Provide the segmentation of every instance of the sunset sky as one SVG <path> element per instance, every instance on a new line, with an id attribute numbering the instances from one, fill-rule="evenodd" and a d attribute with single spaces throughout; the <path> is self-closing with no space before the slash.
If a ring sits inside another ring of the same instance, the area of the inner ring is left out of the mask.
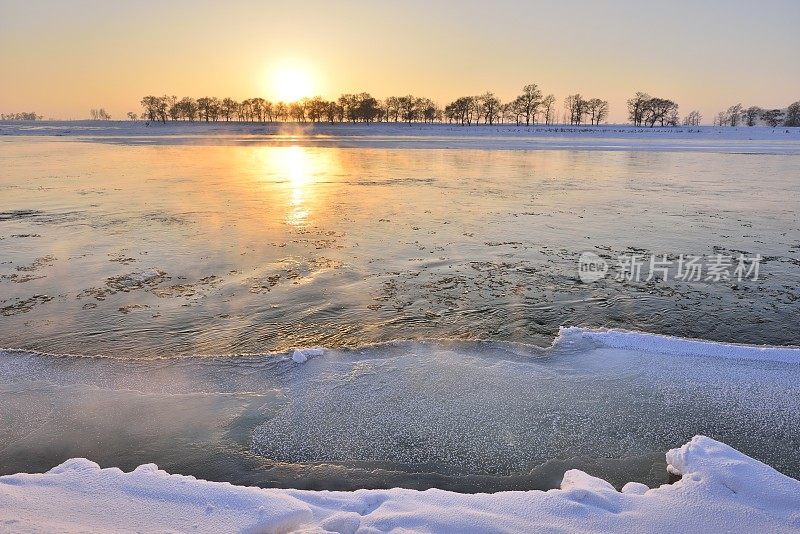
<path id="1" fill-rule="evenodd" d="M 295 76 L 314 93 L 331 99 L 344 92 L 368 91 L 378 98 L 409 93 L 429 97 L 443 105 L 459 96 L 493 91 L 504 101 L 516 95 L 525 83 L 534 83 L 560 99 L 573 92 L 610 101 L 612 122 L 626 121 L 625 100 L 638 89 L 678 101 L 682 115 L 698 108 L 708 123 L 716 112 L 734 103 L 780 108 L 800 99 L 800 71 L 798 67 L 800 4 L 797 0 L 737 1 L 528 1 L 496 0 L 492 2 L 435 0 L 379 1 L 242 1 L 236 2 L 128 0 L 104 1 L 36 0 L 0 0 L 0 112 L 36 111 L 48 118 L 87 118 L 90 108 L 104 106 L 116 119 L 140 110 L 139 99 L 146 94 L 245 98 L 260 96 L 277 101 L 281 76 Z"/>

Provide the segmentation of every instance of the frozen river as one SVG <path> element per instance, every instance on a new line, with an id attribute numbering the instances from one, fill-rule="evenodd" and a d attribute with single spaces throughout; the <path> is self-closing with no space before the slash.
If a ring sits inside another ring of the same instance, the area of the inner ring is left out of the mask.
<path id="1" fill-rule="evenodd" d="M 277 137 L 186 128 L 160 135 L 158 127 L 129 126 L 130 135 L 58 136 L 0 136 L 0 345 L 59 353 L 141 356 L 267 352 L 299 345 L 354 346 L 397 339 L 445 338 L 499 340 L 548 345 L 560 326 L 615 327 L 728 342 L 799 344 L 800 140 L 778 132 L 772 139 L 757 127 L 750 149 L 681 150 L 540 148 L 531 150 L 502 150 L 508 144 L 564 145 L 564 138 L 553 134 L 531 140 L 522 135 L 486 144 L 487 128 L 425 131 L 425 148 L 374 148 L 374 138 L 409 137 L 404 128 L 344 128 L 344 136 L 291 134 L 292 145 Z M 605 279 L 586 285 L 578 278 L 578 259 L 585 250 L 600 255 L 614 266 L 620 257 L 636 255 L 645 261 L 652 255 L 762 256 L 758 280 L 733 281 L 621 279 L 613 270 Z M 672 134 L 671 143 L 705 148 L 712 134 Z M 569 132 L 567 138 L 601 147 L 621 141 Z M 455 135 L 483 148 L 445 148 Z M 745 143 L 741 132 L 714 140 L 714 144 Z M 317 146 L 345 141 L 357 147 Z M 781 154 L 764 148 L 780 142 Z M 616 132 L 634 146 L 635 136 Z"/>
<path id="2" fill-rule="evenodd" d="M 150 460 L 174 472 L 242 483 L 317 488 L 436 486 L 465 491 L 553 486 L 568 467 L 579 467 L 614 481 L 664 482 L 663 453 L 699 432 L 720 439 L 792 476 L 798 477 L 797 358 L 791 349 L 778 359 L 724 358 L 644 346 L 605 347 L 575 334 L 549 348 L 560 327 L 616 328 L 730 343 L 800 345 L 800 134 L 762 128 L 730 130 L 539 129 L 376 126 L 293 128 L 222 125 L 157 126 L 62 123 L 28 127 L 0 123 L 0 346 L 21 351 L 3 353 L 0 392 L 4 441 L 0 450 L 2 473 L 42 470 L 74 455 L 128 468 Z M 636 256 L 646 263 L 654 254 L 675 266 L 681 256 L 745 258 L 760 257 L 758 277 L 710 279 L 649 278 L 626 277 L 620 259 Z M 586 283 L 578 274 L 579 258 L 588 251 L 611 266 L 604 278 Z M 326 347 L 302 366 L 289 359 L 292 347 Z"/>

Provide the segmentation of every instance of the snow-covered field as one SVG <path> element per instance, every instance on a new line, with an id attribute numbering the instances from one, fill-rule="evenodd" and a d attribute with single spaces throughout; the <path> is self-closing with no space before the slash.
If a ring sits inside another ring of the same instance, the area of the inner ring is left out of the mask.
<path id="1" fill-rule="evenodd" d="M 800 531 L 800 483 L 712 439 L 697 435 L 688 443 L 667 453 L 668 471 L 682 478 L 673 484 L 650 489 L 639 483 L 626 484 L 620 492 L 607 482 L 577 470 L 566 471 L 559 490 L 467 495 L 433 489 L 422 492 L 400 489 L 345 492 L 316 492 L 243 487 L 169 474 L 150 463 L 128 473 L 115 468 L 102 469 L 90 460 L 72 459 L 44 474 L 22 474 L 0 477 L 0 525 L 4 531 L 27 532 L 336 532 L 652 532 L 779 532 Z"/>
<path id="2" fill-rule="evenodd" d="M 385 123 L 362 124 L 292 123 L 182 122 L 152 123 L 125 121 L 113 122 L 83 121 L 53 122 L 43 121 L 34 123 L 0 122 L 0 136 L 40 136 L 79 137 L 91 141 L 131 144 L 245 145 L 396 148 L 546 149 L 673 151 L 795 154 L 800 153 L 800 128 L 739 127 L 735 128 L 709 126 L 660 128 L 634 127 L 627 125 L 575 126 L 564 125 L 536 126 L 496 125 L 463 126 L 446 124 L 423 124 Z"/>

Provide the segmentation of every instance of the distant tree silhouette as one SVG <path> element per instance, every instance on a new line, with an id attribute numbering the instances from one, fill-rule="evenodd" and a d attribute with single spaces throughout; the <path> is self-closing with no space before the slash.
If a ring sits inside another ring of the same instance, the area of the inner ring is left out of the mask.
<path id="1" fill-rule="evenodd" d="M 239 105 L 236 101 L 231 98 L 225 98 L 220 101 L 219 108 L 219 112 L 222 118 L 224 118 L 227 123 L 231 118 L 236 115 Z"/>
<path id="2" fill-rule="evenodd" d="M 105 109 L 101 108 L 95 109 L 94 108 L 90 110 L 90 116 L 91 120 L 111 120 L 111 115 L 107 113 Z"/>
<path id="3" fill-rule="evenodd" d="M 410 123 L 417 119 L 418 113 L 417 102 L 417 98 L 411 95 L 407 95 L 399 98 L 400 115 L 403 121 Z"/>
<path id="4" fill-rule="evenodd" d="M 0 120 L 7 121 L 32 121 L 41 120 L 42 116 L 34 112 L 20 112 L 16 113 L 0 114 Z"/>
<path id="5" fill-rule="evenodd" d="M 750 127 L 755 126 L 762 112 L 761 108 L 756 106 L 752 106 L 742 111 L 743 119 L 746 125 Z"/>
<path id="6" fill-rule="evenodd" d="M 473 100 L 474 97 L 460 97 L 446 106 L 444 110 L 444 115 L 448 122 L 455 122 L 462 125 L 471 125 L 474 119 L 473 115 L 474 111 Z"/>
<path id="7" fill-rule="evenodd" d="M 552 123 L 554 119 L 553 115 L 555 110 L 554 109 L 556 102 L 556 97 L 552 94 L 548 94 L 542 101 L 543 114 L 543 118 L 546 125 L 548 125 Z"/>
<path id="8" fill-rule="evenodd" d="M 539 108 L 542 103 L 542 94 L 536 84 L 528 84 L 523 87 L 523 92 L 514 101 L 515 110 L 525 119 L 525 124 L 530 125 L 532 121 L 535 123 L 535 118 Z"/>
<path id="9" fill-rule="evenodd" d="M 284 102 L 280 101 L 280 102 L 276 103 L 274 107 L 274 111 L 276 119 L 281 122 L 285 122 L 288 120 L 289 114 L 288 106 Z"/>
<path id="10" fill-rule="evenodd" d="M 800 127 L 800 101 L 798 101 L 788 106 L 785 119 L 784 125 L 791 127 Z"/>
<path id="11" fill-rule="evenodd" d="M 629 114 L 629 119 L 634 126 L 642 126 L 644 122 L 645 109 L 648 103 L 652 98 L 647 93 L 641 92 L 637 92 L 634 97 L 628 100 L 627 102 Z"/>
<path id="12" fill-rule="evenodd" d="M 770 110 L 764 110 L 761 115 L 761 119 L 768 125 L 772 127 L 776 127 L 782 123 L 785 114 L 782 110 L 778 109 L 772 109 Z"/>
<path id="13" fill-rule="evenodd" d="M 218 117 L 220 106 L 220 100 L 214 97 L 202 97 L 197 99 L 198 113 L 200 118 L 206 122 L 216 121 Z"/>
<path id="14" fill-rule="evenodd" d="M 740 124 L 742 117 L 742 111 L 743 107 L 741 103 L 739 103 L 729 107 L 725 114 L 728 124 L 732 127 L 736 127 Z"/>
<path id="15" fill-rule="evenodd" d="M 643 101 L 642 117 L 639 125 L 645 124 L 653 128 L 657 122 L 662 126 L 675 126 L 678 122 L 678 105 L 673 100 L 661 98 L 653 97 Z"/>
<path id="16" fill-rule="evenodd" d="M 598 125 L 608 117 L 609 110 L 609 106 L 608 102 L 597 98 L 593 98 L 586 101 L 586 111 L 590 118 L 590 124 Z"/>
<path id="17" fill-rule="evenodd" d="M 387 122 L 399 122 L 400 118 L 400 98 L 395 96 L 390 96 L 385 99 L 384 103 L 384 107 L 386 119 Z"/>
<path id="18" fill-rule="evenodd" d="M 308 120 L 315 123 L 320 122 L 323 118 L 326 102 L 321 97 L 317 96 L 310 99 L 305 99 L 305 109 Z"/>
<path id="19" fill-rule="evenodd" d="M 687 126 L 699 126 L 702 119 L 702 116 L 700 112 L 695 110 L 690 112 L 684 119 L 683 124 Z"/>
<path id="20" fill-rule="evenodd" d="M 481 114 L 484 119 L 484 123 L 491 125 L 495 123 L 500 118 L 501 102 L 492 92 L 486 92 L 478 98 Z"/>
<path id="21" fill-rule="evenodd" d="M 589 112 L 589 103 L 579 94 L 570 95 L 565 98 L 564 107 L 570 124 L 576 125 L 583 124 L 585 117 Z"/>

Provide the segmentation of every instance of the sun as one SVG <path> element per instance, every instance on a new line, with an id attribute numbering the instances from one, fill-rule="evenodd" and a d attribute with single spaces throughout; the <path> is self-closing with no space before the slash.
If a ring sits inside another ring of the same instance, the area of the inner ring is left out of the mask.
<path id="1" fill-rule="evenodd" d="M 303 98 L 312 96 L 314 89 L 314 80 L 311 70 L 307 67 L 298 63 L 285 63 L 275 67 L 272 71 L 271 76 L 272 91 L 279 100 L 287 102 L 293 102 Z"/>

